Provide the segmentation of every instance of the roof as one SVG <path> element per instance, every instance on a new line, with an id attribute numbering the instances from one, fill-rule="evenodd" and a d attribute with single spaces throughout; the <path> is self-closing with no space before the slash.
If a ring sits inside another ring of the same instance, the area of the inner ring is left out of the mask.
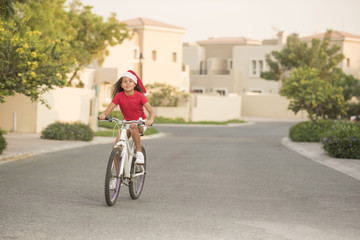
<path id="1" fill-rule="evenodd" d="M 128 25 L 128 26 L 133 28 L 140 27 L 148 26 L 153 27 L 166 28 L 170 29 L 181 30 L 185 31 L 187 29 L 165 23 L 150 19 L 146 18 L 134 18 L 136 19 L 131 19 L 123 21 Z"/>
<path id="2" fill-rule="evenodd" d="M 198 41 L 199 44 L 204 45 L 220 44 L 231 45 L 248 45 L 246 44 L 260 45 L 261 43 L 261 41 L 251 39 L 243 37 L 222 37 L 220 38 L 210 38 L 206 40 Z"/>
<path id="3" fill-rule="evenodd" d="M 352 34 L 344 32 L 338 31 L 332 31 L 331 39 L 343 40 L 351 38 L 354 39 L 360 40 L 360 36 L 359 36 Z M 311 39 L 316 38 L 323 39 L 325 37 L 326 33 L 320 33 L 322 34 L 317 34 L 309 36 L 303 37 L 300 39 Z"/>

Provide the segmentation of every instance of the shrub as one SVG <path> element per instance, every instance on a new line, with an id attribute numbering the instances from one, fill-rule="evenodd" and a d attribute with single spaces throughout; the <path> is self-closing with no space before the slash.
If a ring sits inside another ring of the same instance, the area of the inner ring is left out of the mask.
<path id="1" fill-rule="evenodd" d="M 352 103 L 350 104 L 349 105 L 349 109 L 348 107 L 347 115 L 346 117 L 350 118 L 352 116 L 359 116 L 360 114 L 360 103 Z"/>
<path id="2" fill-rule="evenodd" d="M 42 132 L 42 134 L 41 138 L 47 139 L 66 140 L 70 140 L 91 141 L 93 138 L 93 132 L 89 126 L 82 123 L 77 122 L 75 123 L 66 123 L 56 122 L 52 124 L 51 124 L 45 128 Z"/>
<path id="3" fill-rule="evenodd" d="M 149 96 L 147 97 L 149 101 L 153 107 L 160 106 L 170 106 L 174 107 L 178 106 L 180 102 L 184 103 L 188 101 L 189 95 L 183 91 L 181 91 L 176 87 L 163 83 L 159 83 L 157 82 L 153 84 L 148 84 L 145 86 L 149 93 Z"/>
<path id="4" fill-rule="evenodd" d="M 339 158 L 360 159 L 360 123 L 344 122 L 338 122 L 332 126 L 327 132 L 323 134 L 323 142 L 322 140 L 324 150 L 334 157 Z"/>
<path id="5" fill-rule="evenodd" d="M 292 141 L 299 142 L 320 142 L 322 138 L 323 133 L 327 131 L 332 126 L 333 122 L 330 120 L 320 120 L 315 124 L 309 121 L 305 122 L 301 122 L 295 125 L 294 125 L 290 128 L 289 135 Z"/>
<path id="6" fill-rule="evenodd" d="M 7 143 L 4 137 L 3 136 L 3 135 L 5 132 L 1 130 L 0 131 L 0 154 L 2 154 L 2 152 L 6 149 L 7 145 Z"/>

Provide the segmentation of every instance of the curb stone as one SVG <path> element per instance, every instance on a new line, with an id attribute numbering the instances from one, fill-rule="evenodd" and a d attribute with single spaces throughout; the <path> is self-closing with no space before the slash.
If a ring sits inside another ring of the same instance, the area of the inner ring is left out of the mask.
<path id="1" fill-rule="evenodd" d="M 336 170 L 354 178 L 360 181 L 360 160 L 352 159 L 346 159 L 334 158 L 326 154 L 326 153 L 322 148 L 321 143 L 305 143 L 295 142 L 291 141 L 288 137 L 284 137 L 281 142 L 285 146 L 290 149 L 316 162 Z"/>
<path id="2" fill-rule="evenodd" d="M 54 152 L 71 149 L 89 146 L 93 145 L 106 144 L 110 144 L 114 142 L 114 137 L 94 137 L 93 141 L 88 142 L 74 141 L 70 141 L 62 142 L 58 140 L 47 140 L 42 139 L 42 141 L 49 141 L 49 143 L 54 143 L 55 145 L 40 149 L 33 150 L 33 149 L 24 150 L 17 152 L 8 152 L 4 151 L 2 155 L 0 155 L 0 164 L 1 164 L 18 160 L 33 156 L 39 154 Z M 142 140 L 144 140 L 164 137 L 167 134 L 161 133 L 151 135 L 142 137 Z M 39 140 L 40 138 L 34 135 L 34 139 Z M 28 140 L 31 141 L 31 139 Z"/>

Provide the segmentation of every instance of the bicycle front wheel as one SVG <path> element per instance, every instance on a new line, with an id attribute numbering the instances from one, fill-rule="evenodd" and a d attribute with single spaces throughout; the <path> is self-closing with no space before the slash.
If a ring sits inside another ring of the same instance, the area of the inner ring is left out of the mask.
<path id="1" fill-rule="evenodd" d="M 108 163 L 106 172 L 105 181 L 105 198 L 106 202 L 109 206 L 113 206 L 115 203 L 118 197 L 120 191 L 121 183 L 121 176 L 119 176 L 119 173 L 122 159 L 121 156 L 121 151 L 120 149 L 116 147 L 116 148 L 112 150 Z"/>
<path id="2" fill-rule="evenodd" d="M 146 166 L 146 155 L 145 148 L 142 146 L 141 145 L 142 152 L 144 156 L 144 165 L 139 165 L 135 164 L 134 158 L 133 160 L 131 170 L 132 177 L 130 182 L 129 185 L 129 192 L 132 199 L 138 199 L 140 196 L 143 189 L 144 184 L 145 180 Z"/>

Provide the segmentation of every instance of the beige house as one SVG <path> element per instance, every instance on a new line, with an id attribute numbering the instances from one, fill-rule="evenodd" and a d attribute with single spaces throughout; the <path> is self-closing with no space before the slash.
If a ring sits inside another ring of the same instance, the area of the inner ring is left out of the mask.
<path id="1" fill-rule="evenodd" d="M 340 65 L 340 66 L 345 73 L 353 75 L 355 78 L 360 79 L 360 36 L 355 35 L 339 31 L 333 31 L 332 34 L 331 43 L 339 45 L 341 49 L 341 51 L 345 56 L 345 58 Z M 311 43 L 312 38 L 317 38 L 322 39 L 325 37 L 325 33 L 309 36 L 301 38 L 302 40 Z"/>
<path id="2" fill-rule="evenodd" d="M 96 74 L 95 83 L 99 85 L 101 90 L 99 100 L 100 110 L 104 109 L 111 101 L 111 87 L 119 78 L 123 73 L 130 69 L 134 70 L 142 80 L 144 85 L 156 82 L 165 83 L 177 87 L 181 90 L 188 92 L 190 87 L 189 77 L 189 73 L 183 65 L 183 43 L 182 39 L 185 32 L 185 29 L 146 18 L 137 18 L 124 21 L 132 32 L 132 38 L 124 41 L 123 44 L 109 48 L 110 53 L 101 67 L 96 68 Z"/>
<path id="3" fill-rule="evenodd" d="M 184 43 L 184 63 L 190 66 L 191 73 L 190 88 L 193 93 L 209 95 L 230 96 L 237 95 L 241 97 L 241 117 L 293 118 L 302 119 L 306 118 L 304 111 L 295 115 L 287 109 L 289 101 L 282 97 L 278 94 L 281 87 L 280 82 L 264 80 L 260 77 L 260 73 L 268 69 L 265 59 L 266 54 L 281 50 L 286 43 L 287 35 L 283 32 L 279 32 L 276 39 L 258 41 L 245 38 L 211 38 L 207 40 L 194 43 Z M 334 31 L 332 39 L 332 44 L 339 44 L 343 53 L 346 57 L 340 66 L 346 74 L 351 74 L 360 80 L 360 37 L 350 34 Z M 321 34 L 303 38 L 303 40 L 310 42 L 312 38 L 322 38 L 325 34 Z"/>

